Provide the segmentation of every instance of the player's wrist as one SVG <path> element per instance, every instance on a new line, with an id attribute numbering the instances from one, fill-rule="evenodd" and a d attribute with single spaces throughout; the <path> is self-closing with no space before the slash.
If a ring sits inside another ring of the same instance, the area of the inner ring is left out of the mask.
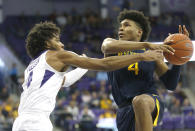
<path id="1" fill-rule="evenodd" d="M 138 54 L 137 54 L 140 61 L 144 61 L 145 59 L 146 58 L 144 53 L 140 53 Z"/>

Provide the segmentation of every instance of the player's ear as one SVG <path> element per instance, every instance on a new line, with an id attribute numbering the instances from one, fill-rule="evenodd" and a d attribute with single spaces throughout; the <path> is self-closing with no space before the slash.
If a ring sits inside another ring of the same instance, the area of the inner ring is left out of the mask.
<path id="1" fill-rule="evenodd" d="M 143 33 L 144 32 L 140 29 L 138 29 L 138 36 L 141 37 Z"/>
<path id="2" fill-rule="evenodd" d="M 52 46 L 50 41 L 45 41 L 45 45 L 46 49 L 50 49 Z"/>

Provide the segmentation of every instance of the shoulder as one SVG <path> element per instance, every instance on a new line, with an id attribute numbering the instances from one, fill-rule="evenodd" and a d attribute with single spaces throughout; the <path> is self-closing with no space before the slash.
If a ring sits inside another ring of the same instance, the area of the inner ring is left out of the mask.
<path id="1" fill-rule="evenodd" d="M 53 50 L 49 50 L 46 55 L 47 59 L 58 59 L 62 57 L 65 58 L 63 57 L 68 57 L 66 58 L 73 56 L 77 56 L 77 54 L 71 51 L 63 50 L 57 51 Z"/>
<path id="2" fill-rule="evenodd" d="M 66 54 L 66 51 L 58 51 L 51 50 L 47 51 L 45 59 L 47 63 L 48 64 L 53 68 L 58 71 L 60 71 L 67 66 L 65 63 L 64 64 L 61 58 L 60 60 L 60 55 L 64 54 L 63 55 L 65 58 Z"/>
<path id="3" fill-rule="evenodd" d="M 58 51 L 48 50 L 50 51 L 47 51 L 45 59 L 47 60 L 45 61 L 52 61 L 57 60 L 57 57 L 56 57 L 58 53 Z"/>
<path id="4" fill-rule="evenodd" d="M 59 65 L 70 65 L 80 62 L 79 58 L 80 59 L 83 57 L 81 57 L 77 54 L 73 52 L 65 50 L 56 51 L 54 50 L 49 50 L 46 55 L 46 59 L 47 63 L 51 64 L 49 65 L 54 65 L 60 67 L 58 66 L 62 67 Z"/>

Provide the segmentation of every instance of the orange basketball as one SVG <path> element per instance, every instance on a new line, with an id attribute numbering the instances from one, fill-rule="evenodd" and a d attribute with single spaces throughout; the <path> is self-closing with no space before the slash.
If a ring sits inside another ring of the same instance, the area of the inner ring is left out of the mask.
<path id="1" fill-rule="evenodd" d="M 186 35 L 177 33 L 176 34 L 172 34 L 167 37 L 164 41 L 165 42 L 171 40 L 173 40 L 173 42 L 166 44 L 169 45 L 173 48 L 175 49 L 175 51 L 174 55 L 169 54 L 165 52 L 164 55 L 167 61 L 172 64 L 177 65 L 182 65 L 189 61 L 193 54 L 193 44 L 191 40 Z"/>

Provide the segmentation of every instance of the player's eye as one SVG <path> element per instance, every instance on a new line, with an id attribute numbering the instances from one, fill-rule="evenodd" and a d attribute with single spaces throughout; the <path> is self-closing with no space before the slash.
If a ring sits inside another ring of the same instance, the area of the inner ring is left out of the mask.
<path id="1" fill-rule="evenodd" d="M 132 26 L 128 23 L 125 23 L 124 25 L 125 27 L 130 26 Z"/>

